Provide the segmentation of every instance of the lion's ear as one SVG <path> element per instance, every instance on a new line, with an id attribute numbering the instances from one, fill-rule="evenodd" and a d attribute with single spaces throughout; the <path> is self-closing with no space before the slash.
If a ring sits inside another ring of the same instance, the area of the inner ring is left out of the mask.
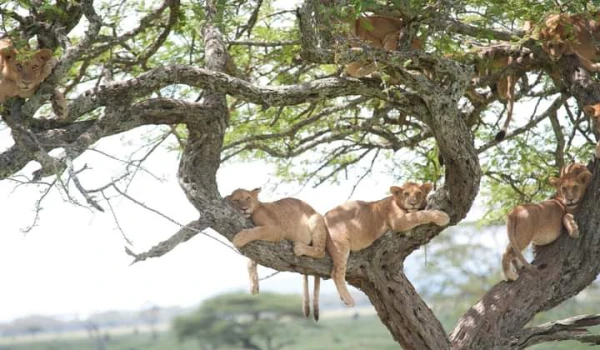
<path id="1" fill-rule="evenodd" d="M 589 114 L 587 115 L 593 116 L 595 113 L 595 109 L 593 105 L 586 105 L 588 106 L 584 106 L 583 109 L 584 113 Z"/>
<path id="2" fill-rule="evenodd" d="M 261 189 L 259 186 L 258 188 L 256 188 L 249 192 L 256 198 L 258 198 L 258 194 L 260 193 Z"/>
<path id="3" fill-rule="evenodd" d="M 433 184 L 431 183 L 425 183 L 421 185 L 421 188 L 425 195 L 427 195 L 433 188 Z"/>
<path id="4" fill-rule="evenodd" d="M 16 54 L 16 50 L 13 48 L 5 48 L 0 50 L 0 57 L 2 57 L 7 62 L 15 58 Z"/>
<path id="5" fill-rule="evenodd" d="M 556 188 L 558 188 L 560 186 L 560 182 L 561 182 L 559 178 L 554 177 L 550 177 L 549 180 L 550 185 Z"/>
<path id="6" fill-rule="evenodd" d="M 577 176 L 577 179 L 578 181 L 586 186 L 590 183 L 592 179 L 592 175 L 591 172 L 587 171 L 584 171 Z"/>
<path id="7" fill-rule="evenodd" d="M 53 54 L 52 50 L 48 49 L 40 49 L 35 53 L 35 57 L 39 59 L 44 62 L 47 62 L 53 55 Z"/>
<path id="8" fill-rule="evenodd" d="M 224 200 L 228 202 L 230 202 L 231 198 L 231 195 L 228 195 L 224 197 Z"/>
<path id="9" fill-rule="evenodd" d="M 394 195 L 396 195 L 403 191 L 402 187 L 395 186 L 391 186 L 390 188 L 390 192 Z"/>

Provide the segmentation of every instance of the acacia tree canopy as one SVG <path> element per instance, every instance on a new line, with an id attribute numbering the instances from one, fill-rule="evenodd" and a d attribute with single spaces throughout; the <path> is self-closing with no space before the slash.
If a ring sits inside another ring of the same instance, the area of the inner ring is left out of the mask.
<path id="1" fill-rule="evenodd" d="M 118 185 L 135 177 L 130 171 L 105 186 L 91 189 L 81 179 L 72 162 L 101 139 L 148 125 L 165 125 L 165 136 L 176 135 L 182 151 L 177 175 L 183 191 L 199 213 L 199 218 L 145 253 L 128 252 L 138 261 L 163 255 L 208 227 L 229 239 L 251 224 L 225 203 L 217 189 L 216 173 L 222 162 L 256 158 L 275 164 L 282 179 L 320 186 L 351 170 L 359 181 L 376 166 L 386 165 L 397 178 L 434 181 L 439 185 L 428 206 L 448 212 L 454 225 L 465 218 L 479 192 L 489 209 L 488 219 L 498 219 L 514 203 L 544 199 L 552 194 L 545 181 L 569 160 L 591 160 L 594 141 L 580 107 L 600 101 L 600 86 L 572 54 L 553 62 L 542 49 L 534 30 L 547 15 L 561 11 L 590 14 L 596 9 L 586 1 L 571 1 L 559 8 L 556 1 L 511 0 L 507 1 L 360 1 L 306 0 L 292 10 L 275 1 L 191 1 L 167 0 L 151 5 L 141 1 L 22 1 L 1 3 L 2 26 L 18 47 L 35 38 L 39 47 L 53 48 L 61 61 L 31 99 L 10 99 L 1 113 L 15 143 L 0 154 L 0 179 L 15 177 L 32 160 L 40 167 L 28 177 L 32 185 L 69 188 L 68 198 L 102 211 L 108 204 L 108 194 L 127 195 Z M 569 339 L 596 341 L 578 330 L 597 321 L 594 317 L 554 326 L 525 327 L 537 312 L 549 309 L 581 291 L 597 277 L 600 265 L 599 215 L 595 209 L 600 183 L 597 163 L 593 165 L 594 178 L 577 218 L 582 236 L 577 240 L 562 236 L 557 243 L 539 249 L 534 262 L 544 269 L 522 273 L 518 282 L 498 283 L 465 313 L 449 336 L 402 271 L 404 258 L 441 232 L 430 225 L 417 228 L 409 235 L 386 235 L 369 248 L 350 255 L 346 280 L 366 293 L 393 336 L 405 349 L 470 349 L 523 348 L 540 341 Z M 348 50 L 345 19 L 362 12 L 383 13 L 404 19 L 407 39 L 417 35 L 426 42 L 424 51 L 408 51 L 411 40 L 403 40 L 397 53 L 372 49 Z M 242 253 L 263 265 L 279 270 L 329 277 L 331 260 L 294 257 L 290 243 L 272 244 L 256 241 L 243 249 Z M 492 140 L 505 111 L 495 84 L 508 73 L 519 77 L 514 120 L 504 141 Z M 381 66 L 381 77 L 358 79 L 339 76 L 344 63 L 374 60 Z M 55 85 L 64 89 L 70 101 L 68 119 L 49 119 L 46 105 Z M 485 67 L 496 54 L 527 58 L 503 68 Z M 534 24 L 533 33 L 521 29 L 526 19 Z"/>

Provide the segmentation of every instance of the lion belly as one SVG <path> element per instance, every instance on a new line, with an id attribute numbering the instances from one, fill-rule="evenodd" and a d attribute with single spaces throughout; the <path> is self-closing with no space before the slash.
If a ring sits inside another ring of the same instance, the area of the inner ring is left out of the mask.
<path id="1" fill-rule="evenodd" d="M 511 220 L 516 223 L 515 229 L 516 237 L 522 247 L 526 247 L 530 241 L 537 245 L 545 245 L 550 243 L 557 239 L 562 230 L 562 221 L 565 211 L 559 204 L 554 201 L 547 201 L 537 204 L 520 205 L 511 212 Z"/>

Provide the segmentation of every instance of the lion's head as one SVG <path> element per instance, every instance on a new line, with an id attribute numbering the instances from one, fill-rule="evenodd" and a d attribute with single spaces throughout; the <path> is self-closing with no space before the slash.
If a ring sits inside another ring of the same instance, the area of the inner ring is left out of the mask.
<path id="1" fill-rule="evenodd" d="M 2 60 L 2 69 L 1 74 L 3 77 L 14 81 L 18 88 L 25 92 L 34 89 L 44 79 L 43 72 L 44 67 L 49 60 L 52 59 L 52 51 L 49 49 L 42 49 L 32 52 L 19 53 L 14 47 L 6 47 L 0 50 L 0 57 Z"/>
<path id="2" fill-rule="evenodd" d="M 572 163 L 562 168 L 560 174 L 560 178 L 550 177 L 549 180 L 550 184 L 557 189 L 557 197 L 566 205 L 568 209 L 574 209 L 579 203 L 583 197 L 588 186 L 591 181 L 592 174 L 585 165 L 578 163 Z"/>
<path id="3" fill-rule="evenodd" d="M 258 195 L 261 189 L 257 188 L 250 191 L 243 189 L 237 189 L 227 196 L 225 198 L 235 209 L 239 210 L 243 213 L 245 217 L 251 217 L 254 211 L 259 204 Z"/>
<path id="4" fill-rule="evenodd" d="M 393 195 L 398 206 L 405 209 L 410 212 L 424 209 L 427 203 L 426 199 L 428 194 L 432 189 L 432 184 L 430 183 L 419 184 L 412 182 L 407 182 L 402 187 L 394 186 L 390 187 L 390 191 Z"/>
<path id="5" fill-rule="evenodd" d="M 598 103 L 594 105 L 588 105 L 583 107 L 583 111 L 591 118 L 593 122 L 597 123 L 599 121 L 600 117 L 600 103 Z"/>
<path id="6" fill-rule="evenodd" d="M 568 55 L 573 53 L 571 42 L 573 40 L 577 40 L 574 30 L 574 26 L 572 22 L 577 19 L 564 14 L 557 14 L 549 17 L 540 31 L 540 35 L 539 36 L 542 43 L 542 47 L 552 60 L 557 61 L 564 55 Z"/>

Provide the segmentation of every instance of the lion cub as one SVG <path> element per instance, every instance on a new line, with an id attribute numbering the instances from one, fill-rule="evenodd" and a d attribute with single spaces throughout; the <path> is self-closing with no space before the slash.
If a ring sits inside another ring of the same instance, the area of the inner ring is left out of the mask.
<path id="1" fill-rule="evenodd" d="M 13 47 L 10 38 L 0 39 L 0 104 L 5 102 L 7 98 L 18 96 L 22 98 L 29 98 L 33 95 L 43 80 L 49 76 L 58 62 L 50 49 L 42 49 L 32 52 L 20 53 Z M 53 95 L 52 107 L 59 118 L 65 118 L 67 114 L 67 105 L 63 94 L 55 88 Z"/>
<path id="2" fill-rule="evenodd" d="M 225 198 L 232 206 L 243 213 L 246 217 L 251 219 L 256 228 L 245 229 L 236 234 L 232 241 L 235 247 L 240 248 L 253 241 L 258 240 L 277 242 L 284 240 L 290 240 L 294 242 L 293 252 L 298 256 L 304 255 L 315 258 L 323 258 L 325 254 L 325 248 L 327 236 L 327 229 L 323 216 L 318 213 L 308 204 L 300 200 L 292 198 L 285 198 L 269 203 L 259 201 L 258 196 L 261 188 L 257 188 L 251 191 L 238 189 Z M 319 294 L 319 282 L 315 278 L 313 297 L 313 315 L 316 321 L 319 316 L 318 302 Z M 308 277 L 304 275 L 303 311 L 305 316 L 309 317 Z M 249 263 L 248 269 L 252 283 L 252 290 L 258 291 L 258 286 L 254 284 L 257 279 L 254 275 L 256 263 Z"/>
<path id="3" fill-rule="evenodd" d="M 583 111 L 591 118 L 591 122 L 592 128 L 598 140 L 595 150 L 595 158 L 600 158 L 600 103 L 593 105 L 588 105 L 583 107 Z"/>
<path id="4" fill-rule="evenodd" d="M 360 41 L 364 41 L 371 47 L 388 51 L 396 51 L 404 25 L 402 19 L 375 15 L 373 16 L 362 16 L 353 21 L 350 41 L 352 48 L 360 48 L 361 44 Z M 364 77 L 377 71 L 377 63 L 374 62 L 367 65 L 357 62 L 351 62 L 345 66 L 345 73 L 356 78 Z M 420 50 L 424 47 L 419 39 L 415 38 L 411 43 L 411 49 Z"/>
<path id="5" fill-rule="evenodd" d="M 576 55 L 587 70 L 592 72 L 596 71 L 600 71 L 600 64 L 594 62 L 598 60 L 595 44 L 600 38 L 600 28 L 597 20 L 588 20 L 583 14 L 576 14 L 572 15 L 562 13 L 549 16 L 546 20 L 540 31 L 540 39 L 542 43 L 542 49 L 549 55 L 552 60 L 558 60 L 564 55 Z"/>
<path id="6" fill-rule="evenodd" d="M 437 210 L 425 210 L 427 194 L 432 190 L 432 183 L 420 184 L 408 182 L 401 187 L 394 186 L 390 188 L 392 195 L 381 200 L 373 202 L 353 201 L 345 203 L 331 210 L 325 214 L 325 220 L 331 239 L 327 244 L 327 249 L 333 260 L 333 267 L 331 275 L 342 300 L 348 306 L 354 306 L 354 301 L 347 289 L 345 282 L 346 265 L 350 251 L 357 251 L 367 248 L 376 240 L 389 230 L 396 232 L 404 232 L 422 224 L 433 223 L 439 226 L 448 225 L 449 217 L 445 212 Z"/>
<path id="7" fill-rule="evenodd" d="M 527 268 L 534 268 L 522 255 L 522 251 L 531 243 L 535 245 L 548 245 L 558 238 L 564 225 L 569 235 L 574 238 L 578 238 L 579 234 L 578 227 L 572 214 L 576 209 L 580 201 L 583 197 L 592 175 L 585 165 L 576 163 L 562 167 L 559 178 L 551 177 L 548 182 L 558 190 L 555 198 L 540 203 L 519 205 L 510 211 L 507 216 L 507 233 L 510 241 L 502 258 L 502 266 L 504 274 L 507 280 L 513 281 L 518 278 L 518 274 L 511 267 L 518 271 L 521 265 Z"/>

